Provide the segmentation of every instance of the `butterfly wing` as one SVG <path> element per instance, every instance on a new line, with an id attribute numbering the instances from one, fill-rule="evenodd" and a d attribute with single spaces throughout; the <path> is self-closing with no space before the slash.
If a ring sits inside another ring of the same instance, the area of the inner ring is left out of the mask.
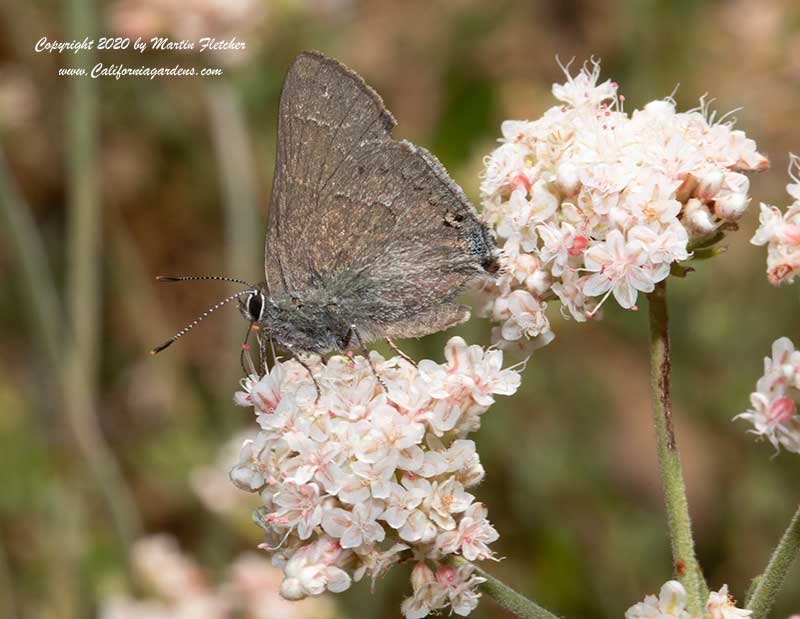
<path id="1" fill-rule="evenodd" d="M 444 168 L 430 153 L 405 141 L 394 141 L 389 134 L 396 123 L 378 96 L 360 77 L 336 61 L 315 53 L 303 53 L 295 60 L 286 77 L 280 104 L 277 159 L 266 247 L 266 274 L 272 290 L 307 302 L 329 304 L 345 320 L 357 325 L 366 333 L 402 336 L 414 317 L 427 317 L 430 324 L 415 330 L 414 335 L 436 331 L 464 319 L 464 309 L 446 303 L 461 291 L 494 260 L 494 246 L 489 234 L 459 187 L 450 180 Z"/>

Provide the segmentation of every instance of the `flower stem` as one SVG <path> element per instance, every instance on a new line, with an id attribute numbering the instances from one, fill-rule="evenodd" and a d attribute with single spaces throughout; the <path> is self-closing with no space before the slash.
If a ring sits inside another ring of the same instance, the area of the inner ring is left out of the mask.
<path id="1" fill-rule="evenodd" d="M 708 595 L 708 589 L 696 558 L 682 468 L 676 442 L 671 411 L 669 378 L 670 370 L 670 359 L 666 294 L 666 281 L 661 281 L 649 296 L 650 357 L 652 406 L 657 442 L 657 448 L 666 507 L 675 574 L 687 591 L 689 613 L 695 617 L 702 616 L 704 603 Z"/>
<path id="2" fill-rule="evenodd" d="M 557 616 L 516 591 L 484 570 L 472 564 L 476 573 L 487 581 L 480 586 L 481 591 L 493 598 L 501 607 L 518 617 L 525 619 L 559 619 Z M 457 565 L 463 565 L 469 563 L 461 558 L 455 558 L 453 562 Z"/>
<path id="3" fill-rule="evenodd" d="M 765 619 L 771 610 L 777 596 L 784 582 L 787 573 L 791 565 L 800 551 L 800 507 L 799 507 L 772 555 L 763 573 L 757 578 L 750 597 L 746 604 L 746 608 L 753 611 L 752 619 Z"/>

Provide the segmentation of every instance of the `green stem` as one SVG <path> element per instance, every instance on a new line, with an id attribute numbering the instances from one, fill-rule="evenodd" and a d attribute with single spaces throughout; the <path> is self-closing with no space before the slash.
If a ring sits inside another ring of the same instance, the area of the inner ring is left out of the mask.
<path id="1" fill-rule="evenodd" d="M 787 572 L 800 551 L 800 507 L 799 507 L 772 555 L 764 571 L 757 579 L 750 598 L 746 604 L 746 608 L 753 611 L 752 619 L 766 619 L 773 606 L 776 598 L 785 580 Z"/>
<path id="2" fill-rule="evenodd" d="M 472 564 L 476 573 L 487 581 L 480 586 L 481 591 L 493 598 L 501 607 L 518 617 L 525 619 L 559 619 L 557 616 L 516 591 L 484 570 Z M 456 558 L 452 561 L 457 565 L 463 565 L 469 563 L 461 558 Z"/>
<path id="3" fill-rule="evenodd" d="M 675 438 L 670 401 L 670 359 L 666 294 L 666 281 L 661 281 L 649 296 L 650 356 L 652 406 L 657 442 L 657 450 L 664 493 L 675 574 L 687 591 L 689 613 L 695 617 L 702 616 L 705 601 L 708 596 L 708 589 L 696 558 L 685 486 L 680 458 Z"/>

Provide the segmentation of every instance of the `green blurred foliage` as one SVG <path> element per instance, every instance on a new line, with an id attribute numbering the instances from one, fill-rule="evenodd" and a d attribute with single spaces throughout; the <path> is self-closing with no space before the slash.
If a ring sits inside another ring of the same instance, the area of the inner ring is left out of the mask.
<path id="1" fill-rule="evenodd" d="M 261 238 L 273 169 L 277 103 L 284 71 L 297 51 L 318 48 L 355 68 L 380 92 L 400 123 L 396 133 L 433 149 L 476 203 L 482 157 L 494 147 L 502 119 L 536 117 L 551 105 L 550 84 L 562 76 L 555 60 L 602 58 L 603 74 L 619 82 L 630 109 L 674 92 L 682 110 L 708 91 L 722 111 L 742 106 L 738 123 L 771 159 L 774 167 L 752 180 L 753 207 L 724 255 L 697 265 L 697 272 L 670 284 L 676 421 L 702 564 L 713 589 L 727 582 L 741 600 L 800 500 L 798 457 L 755 442 L 732 417 L 743 410 L 773 339 L 786 334 L 800 344 L 799 288 L 774 289 L 765 281 L 765 250 L 747 244 L 756 224 L 756 201 L 784 204 L 787 152 L 800 149 L 800 8 L 791 0 L 693 2 L 668 0 L 529 2 L 469 0 L 349 3 L 345 0 L 265 2 L 266 21 L 246 39 L 252 51 L 244 63 L 227 69 L 223 81 L 237 95 L 246 122 L 261 211 L 253 214 L 253 232 Z M 190 488 L 191 471 L 214 460 L 217 448 L 253 419 L 230 402 L 238 374 L 238 344 L 224 318 L 209 321 L 156 360 L 145 352 L 224 293 L 219 285 L 158 288 L 151 277 L 159 273 L 221 273 L 225 270 L 225 220 L 219 165 L 208 106 L 211 79 L 100 80 L 100 159 L 96 173 L 103 197 L 103 321 L 98 414 L 100 426 L 130 485 L 146 532 L 170 531 L 202 562 L 217 570 L 259 539 L 255 526 L 221 519 L 204 508 Z M 603 321 L 580 325 L 552 316 L 557 339 L 530 359 L 519 394 L 501 401 L 487 414 L 476 441 L 488 476 L 478 491 L 502 537 L 495 547 L 504 560 L 488 569 L 562 617 L 619 618 L 626 607 L 659 588 L 671 573 L 648 401 L 646 315 L 609 308 Z M 132 587 L 124 549 L 69 431 L 24 297 L 17 256 L 0 246 L 0 494 L 0 616 L 90 617 L 108 592 Z M 55 77 L 63 58 L 31 52 L 38 37 L 65 38 L 65 7 L 57 2 L 10 0 L 0 6 L 0 133 L 5 154 L 38 226 L 59 288 L 64 280 L 66 152 L 64 146 L 67 79 Z M 371 593 L 365 582 L 337 597 L 345 617 L 399 616 L 399 599 L 408 590 L 406 569 L 398 568 Z M 458 332 L 475 342 L 488 343 L 489 325 L 476 319 L 459 329 L 402 345 L 412 357 L 439 356 L 446 338 Z M 800 568 L 795 565 L 774 616 L 800 612 Z M 177 59 L 117 52 L 114 61 L 158 63 Z M 254 250 L 248 272 L 228 274 L 257 280 L 264 256 Z M 114 4 L 99 5 L 100 31 L 109 33 Z M 478 618 L 504 616 L 488 598 L 473 615 Z M 185 65 L 203 60 L 180 56 Z"/>

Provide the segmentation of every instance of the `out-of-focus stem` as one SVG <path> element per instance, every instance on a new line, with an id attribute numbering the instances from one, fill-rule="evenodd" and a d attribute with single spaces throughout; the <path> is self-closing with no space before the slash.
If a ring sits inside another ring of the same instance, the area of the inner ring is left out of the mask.
<path id="1" fill-rule="evenodd" d="M 7 246 L 12 248 L 19 265 L 22 283 L 35 324 L 34 333 L 54 370 L 61 365 L 61 354 L 65 337 L 59 326 L 62 315 L 53 276 L 49 267 L 43 242 L 28 207 L 24 202 L 15 184 L 7 163 L 4 153 L 0 150 L 0 207 L 3 219 L 2 229 L 5 233 Z"/>
<path id="2" fill-rule="evenodd" d="M 70 84 L 66 123 L 67 133 L 68 191 L 68 243 L 67 306 L 72 341 L 64 356 L 64 407 L 70 428 L 96 482 L 106 499 L 121 542 L 128 545 L 139 530 L 135 507 L 112 453 L 101 434 L 96 415 L 96 399 L 99 338 L 101 334 L 100 317 L 100 269 L 102 262 L 100 250 L 102 213 L 97 172 L 99 167 L 97 155 L 97 97 L 95 80 L 74 76 Z M 76 40 L 94 36 L 96 8 L 91 0 L 71 0 L 69 7 L 70 32 Z M 88 68 L 93 61 L 92 52 L 71 55 L 76 67 Z"/>
<path id="3" fill-rule="evenodd" d="M 685 486 L 673 425 L 670 396 L 670 358 L 666 296 L 666 281 L 661 281 L 649 296 L 650 358 L 652 409 L 657 441 L 657 449 L 665 501 L 675 574 L 686 590 L 689 598 L 688 607 L 689 613 L 694 617 L 702 617 L 705 600 L 708 596 L 708 589 L 696 558 Z"/>
<path id="4" fill-rule="evenodd" d="M 800 551 L 800 508 L 798 508 L 771 557 L 764 571 L 757 579 L 750 598 L 746 603 L 746 608 L 753 611 L 752 619 L 766 619 L 785 580 L 786 574 Z"/>
<path id="5" fill-rule="evenodd" d="M 487 580 L 478 588 L 492 598 L 503 608 L 518 617 L 525 619 L 558 619 L 557 616 L 516 591 L 484 570 L 472 564 L 476 573 Z M 469 563 L 461 558 L 455 558 L 452 562 L 456 565 L 463 565 Z"/>
<path id="6" fill-rule="evenodd" d="M 241 102 L 235 90 L 227 82 L 217 82 L 208 84 L 207 95 L 210 127 L 223 195 L 225 226 L 225 260 L 226 274 L 247 279 L 258 261 L 257 256 L 262 256 L 263 226 L 259 225 L 257 182 L 248 130 Z M 246 330 L 240 317 L 232 313 L 228 325 L 230 341 L 241 340 Z"/>

